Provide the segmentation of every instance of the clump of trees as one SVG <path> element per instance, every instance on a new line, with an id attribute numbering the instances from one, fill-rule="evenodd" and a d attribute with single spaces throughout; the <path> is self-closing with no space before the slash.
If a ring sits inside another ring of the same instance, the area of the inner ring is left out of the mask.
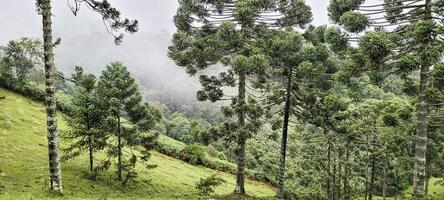
<path id="1" fill-rule="evenodd" d="M 86 149 L 89 153 L 89 168 L 92 178 L 96 178 L 99 172 L 108 169 L 114 162 L 117 170 L 117 178 L 126 183 L 137 175 L 134 169 L 137 162 L 141 162 L 148 168 L 156 167 L 149 164 L 150 151 L 154 148 L 155 140 L 158 135 L 153 129 L 161 117 L 160 113 L 143 100 L 137 85 L 135 81 L 122 63 L 114 62 L 107 66 L 97 81 L 93 74 L 85 74 L 81 67 L 76 67 L 76 72 L 71 79 L 76 85 L 71 101 L 72 103 L 70 115 L 68 122 L 70 129 L 63 137 L 69 141 L 70 145 L 65 151 L 65 158 L 70 159 L 80 155 Z M 95 159 L 93 153 L 106 150 L 106 159 L 94 168 L 93 164 Z"/>
<path id="2" fill-rule="evenodd" d="M 193 75 L 216 64 L 224 65 L 225 69 L 217 75 L 202 74 L 199 78 L 203 88 L 197 94 L 198 100 L 204 101 L 208 100 L 214 102 L 228 99 L 232 102 L 223 108 L 223 113 L 228 119 L 221 128 L 227 142 L 235 146 L 234 151 L 236 155 L 237 171 L 237 180 L 235 192 L 239 194 L 245 194 L 245 166 L 246 160 L 245 156 L 247 140 L 257 133 L 261 124 L 261 117 L 264 111 L 255 95 L 255 90 L 263 90 L 266 77 L 266 69 L 271 65 L 265 53 L 264 33 L 270 28 L 275 26 L 280 27 L 284 26 L 303 25 L 311 19 L 311 13 L 303 1 L 274 1 L 270 0 L 260 1 L 193 1 L 188 0 L 180 2 L 179 8 L 174 19 L 178 31 L 173 38 L 173 44 L 170 48 L 169 55 L 179 66 L 184 67 L 187 73 Z M 234 95 L 228 95 L 224 92 L 223 87 L 229 87 L 236 91 Z M 277 12 L 277 17 L 267 16 L 268 13 Z"/>
<path id="3" fill-rule="evenodd" d="M 386 1 L 380 4 L 372 4 L 365 1 L 332 1 L 328 9 L 330 18 L 341 27 L 305 26 L 311 19 L 310 9 L 301 1 L 244 1 L 218 1 L 210 2 L 182 1 L 174 19 L 178 31 L 174 36 L 169 56 L 189 74 L 194 75 L 199 72 L 202 90 L 197 93 L 197 99 L 214 101 L 231 100 L 222 110 L 227 119 L 219 128 L 218 133 L 225 137 L 225 141 L 235 141 L 234 149 L 238 171 L 236 193 L 244 193 L 242 180 L 245 162 L 265 160 L 273 166 L 279 165 L 279 170 L 275 170 L 279 187 L 279 197 L 285 197 L 285 183 L 289 182 L 295 194 L 287 194 L 322 199 L 350 199 L 362 195 L 371 200 L 376 192 L 384 197 L 399 194 L 409 184 L 408 176 L 414 177 L 414 197 L 424 197 L 427 179 L 426 170 L 428 102 L 430 98 L 429 69 L 439 63 L 443 50 L 441 1 Z M 279 157 L 261 153 L 255 139 L 252 151 L 245 148 L 246 139 L 264 138 L 260 122 L 269 122 L 275 130 L 282 130 L 279 146 L 275 133 L 268 133 L 268 139 L 281 148 Z M 290 159 L 297 164 L 286 164 L 288 134 L 293 124 L 300 133 L 291 133 L 289 148 L 299 154 L 290 153 Z M 218 74 L 205 74 L 210 66 L 222 72 Z M 411 149 L 411 137 L 416 128 L 415 150 Z M 319 132 L 316 138 L 308 137 L 305 132 Z M 286 167 L 290 167 L 289 177 L 285 179 Z M 440 98 L 437 88 L 433 97 Z M 296 31 L 293 26 L 298 26 L 303 31 Z M 414 164 L 414 170 L 404 167 Z M 414 162 L 410 159 L 413 151 L 415 155 Z M 244 152 L 254 157 L 247 159 Z M 362 164 L 365 170 L 358 168 Z M 308 182 L 310 178 L 317 181 Z M 433 111 L 436 116 L 438 109 Z"/>
<path id="4" fill-rule="evenodd" d="M 5 55 L 1 58 L 1 63 L 0 76 L 2 81 L 2 85 L 23 84 L 29 81 L 30 76 L 37 72 L 41 71 L 43 63 L 42 56 L 43 54 L 41 41 L 37 39 L 27 38 L 20 38 L 22 39 L 9 41 L 7 45 L 3 50 Z"/>
<path id="5" fill-rule="evenodd" d="M 429 98 L 427 93 L 429 89 L 430 71 L 434 65 L 440 62 L 444 50 L 442 46 L 443 23 L 442 1 L 433 1 L 429 0 L 421 1 L 406 0 L 408 1 L 386 1 L 378 4 L 368 1 L 332 1 L 329 7 L 330 17 L 333 21 L 341 25 L 350 35 L 343 36 L 359 39 L 360 47 L 357 53 L 364 57 L 365 65 L 356 65 L 355 70 L 370 72 L 371 78 L 375 81 L 381 83 L 386 76 L 393 74 L 398 75 L 408 83 L 417 87 L 417 127 L 415 139 L 415 155 L 413 179 L 413 197 L 418 198 L 426 197 L 427 167 L 427 156 L 429 105 Z M 411 74 L 419 71 L 420 76 L 417 83 L 411 80 Z"/>

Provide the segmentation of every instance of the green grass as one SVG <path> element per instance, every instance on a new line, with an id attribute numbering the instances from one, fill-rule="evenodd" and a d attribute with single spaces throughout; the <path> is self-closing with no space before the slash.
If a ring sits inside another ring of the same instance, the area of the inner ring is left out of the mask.
<path id="1" fill-rule="evenodd" d="M 85 178 L 87 167 L 87 160 L 85 156 L 63 163 L 62 170 L 64 190 L 64 197 L 56 196 L 48 192 L 48 175 L 45 110 L 42 104 L 28 99 L 0 88 L 0 96 L 5 96 L 5 99 L 0 100 L 0 199 L 198 199 L 197 191 L 194 187 L 196 182 L 201 178 L 207 177 L 213 174 L 217 174 L 228 182 L 216 188 L 214 199 L 240 199 L 229 194 L 234 190 L 235 179 L 233 175 L 198 166 L 194 166 L 154 151 L 150 162 L 159 166 L 155 169 L 147 170 L 138 165 L 137 170 L 139 175 L 135 182 L 123 187 L 115 178 L 113 169 L 96 181 Z M 269 185 L 259 182 L 248 180 L 246 186 L 247 193 L 252 196 L 261 197 L 269 197 L 274 195 L 275 189 Z M 59 117 L 59 127 L 63 130 L 66 126 L 63 117 Z M 257 199 L 251 197 L 247 197 L 244 199 Z M 175 140 L 171 140 L 172 146 Z M 168 140 L 166 137 L 161 140 Z"/>

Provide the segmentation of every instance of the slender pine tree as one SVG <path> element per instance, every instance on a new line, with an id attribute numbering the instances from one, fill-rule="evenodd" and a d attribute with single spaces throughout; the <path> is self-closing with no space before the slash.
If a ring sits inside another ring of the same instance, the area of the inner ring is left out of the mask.
<path id="1" fill-rule="evenodd" d="M 109 132 L 113 133 L 113 137 L 118 141 L 107 143 L 108 153 L 112 158 L 116 157 L 117 161 L 116 165 L 117 171 L 117 177 L 125 183 L 138 174 L 134 171 L 135 163 L 139 160 L 145 163 L 147 167 L 154 167 L 146 163 L 150 156 L 150 151 L 154 146 L 155 139 L 158 134 L 149 132 L 160 118 L 159 112 L 144 102 L 143 98 L 134 79 L 123 64 L 119 62 L 113 62 L 103 71 L 99 79 L 97 87 L 97 92 L 101 103 L 101 107 L 106 113 L 106 123 Z M 125 152 L 125 149 L 131 149 L 142 147 L 140 151 L 135 151 Z M 126 175 L 124 180 L 123 177 L 124 171 Z"/>
<path id="2" fill-rule="evenodd" d="M 76 72 L 72 77 L 72 79 L 76 85 L 72 96 L 70 108 L 69 118 L 67 118 L 69 129 L 66 134 L 62 134 L 62 139 L 68 140 L 70 145 L 63 151 L 64 155 L 62 157 L 63 160 L 71 159 L 80 155 L 84 151 L 88 151 L 89 159 L 89 169 L 91 174 L 91 178 L 95 178 L 97 175 L 97 170 L 94 170 L 94 153 L 103 149 L 106 145 L 107 136 L 106 132 L 102 131 L 104 122 L 105 112 L 101 109 L 99 100 L 95 91 L 96 83 L 96 77 L 91 74 L 86 74 L 81 67 L 76 66 L 75 70 Z"/>

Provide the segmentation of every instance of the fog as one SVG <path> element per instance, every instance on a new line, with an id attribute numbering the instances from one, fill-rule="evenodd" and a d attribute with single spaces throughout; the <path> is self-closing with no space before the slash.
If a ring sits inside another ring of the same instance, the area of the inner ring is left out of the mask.
<path id="1" fill-rule="evenodd" d="M 143 87 L 150 89 L 150 97 L 161 99 L 165 96 L 173 96 L 178 99 L 188 101 L 195 101 L 195 92 L 199 89 L 199 85 L 195 77 L 189 77 L 182 68 L 177 66 L 167 56 L 167 49 L 175 29 L 172 19 L 178 6 L 177 0 L 109 0 L 111 4 L 120 10 L 124 17 L 140 20 L 140 31 L 132 35 L 126 35 L 121 46 L 114 45 L 113 37 L 107 33 L 99 15 L 92 12 L 84 6 L 76 17 L 70 12 L 66 0 L 53 0 L 53 30 L 54 38 L 60 37 L 62 42 L 55 50 L 55 61 L 57 68 L 67 74 L 71 73 L 76 65 L 82 66 L 89 72 L 97 74 L 108 64 L 113 61 L 120 61 L 125 64 Z M 0 0 L 0 45 L 5 45 L 8 41 L 17 39 L 21 37 L 30 37 L 41 38 L 41 17 L 35 12 L 35 0 Z M 317 25 L 328 24 L 327 8 L 329 0 L 306 0 L 311 6 L 315 17 L 313 23 Z"/>

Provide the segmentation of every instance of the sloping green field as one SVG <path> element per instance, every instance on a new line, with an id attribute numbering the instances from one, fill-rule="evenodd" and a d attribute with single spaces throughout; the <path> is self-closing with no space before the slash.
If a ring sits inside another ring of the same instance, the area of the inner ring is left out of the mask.
<path id="1" fill-rule="evenodd" d="M 81 157 L 63 164 L 63 172 L 64 196 L 58 196 L 48 193 L 48 167 L 47 158 L 45 109 L 42 104 L 0 88 L 0 97 L 6 97 L 0 100 L 0 199 L 198 199 L 197 191 L 194 187 L 196 182 L 201 178 L 216 174 L 225 179 L 226 183 L 216 188 L 216 198 L 230 198 L 222 195 L 230 194 L 234 189 L 235 179 L 233 175 L 198 166 L 194 166 L 153 151 L 151 163 L 159 166 L 155 169 L 147 170 L 138 165 L 139 176 L 135 182 L 123 187 L 114 178 L 113 169 L 96 181 L 84 178 L 88 166 L 86 157 Z M 261 197 L 269 197 L 275 194 L 274 188 L 266 184 L 248 180 L 246 187 L 247 193 L 252 196 Z M 65 125 L 63 119 L 59 117 L 59 124 L 63 132 Z"/>

